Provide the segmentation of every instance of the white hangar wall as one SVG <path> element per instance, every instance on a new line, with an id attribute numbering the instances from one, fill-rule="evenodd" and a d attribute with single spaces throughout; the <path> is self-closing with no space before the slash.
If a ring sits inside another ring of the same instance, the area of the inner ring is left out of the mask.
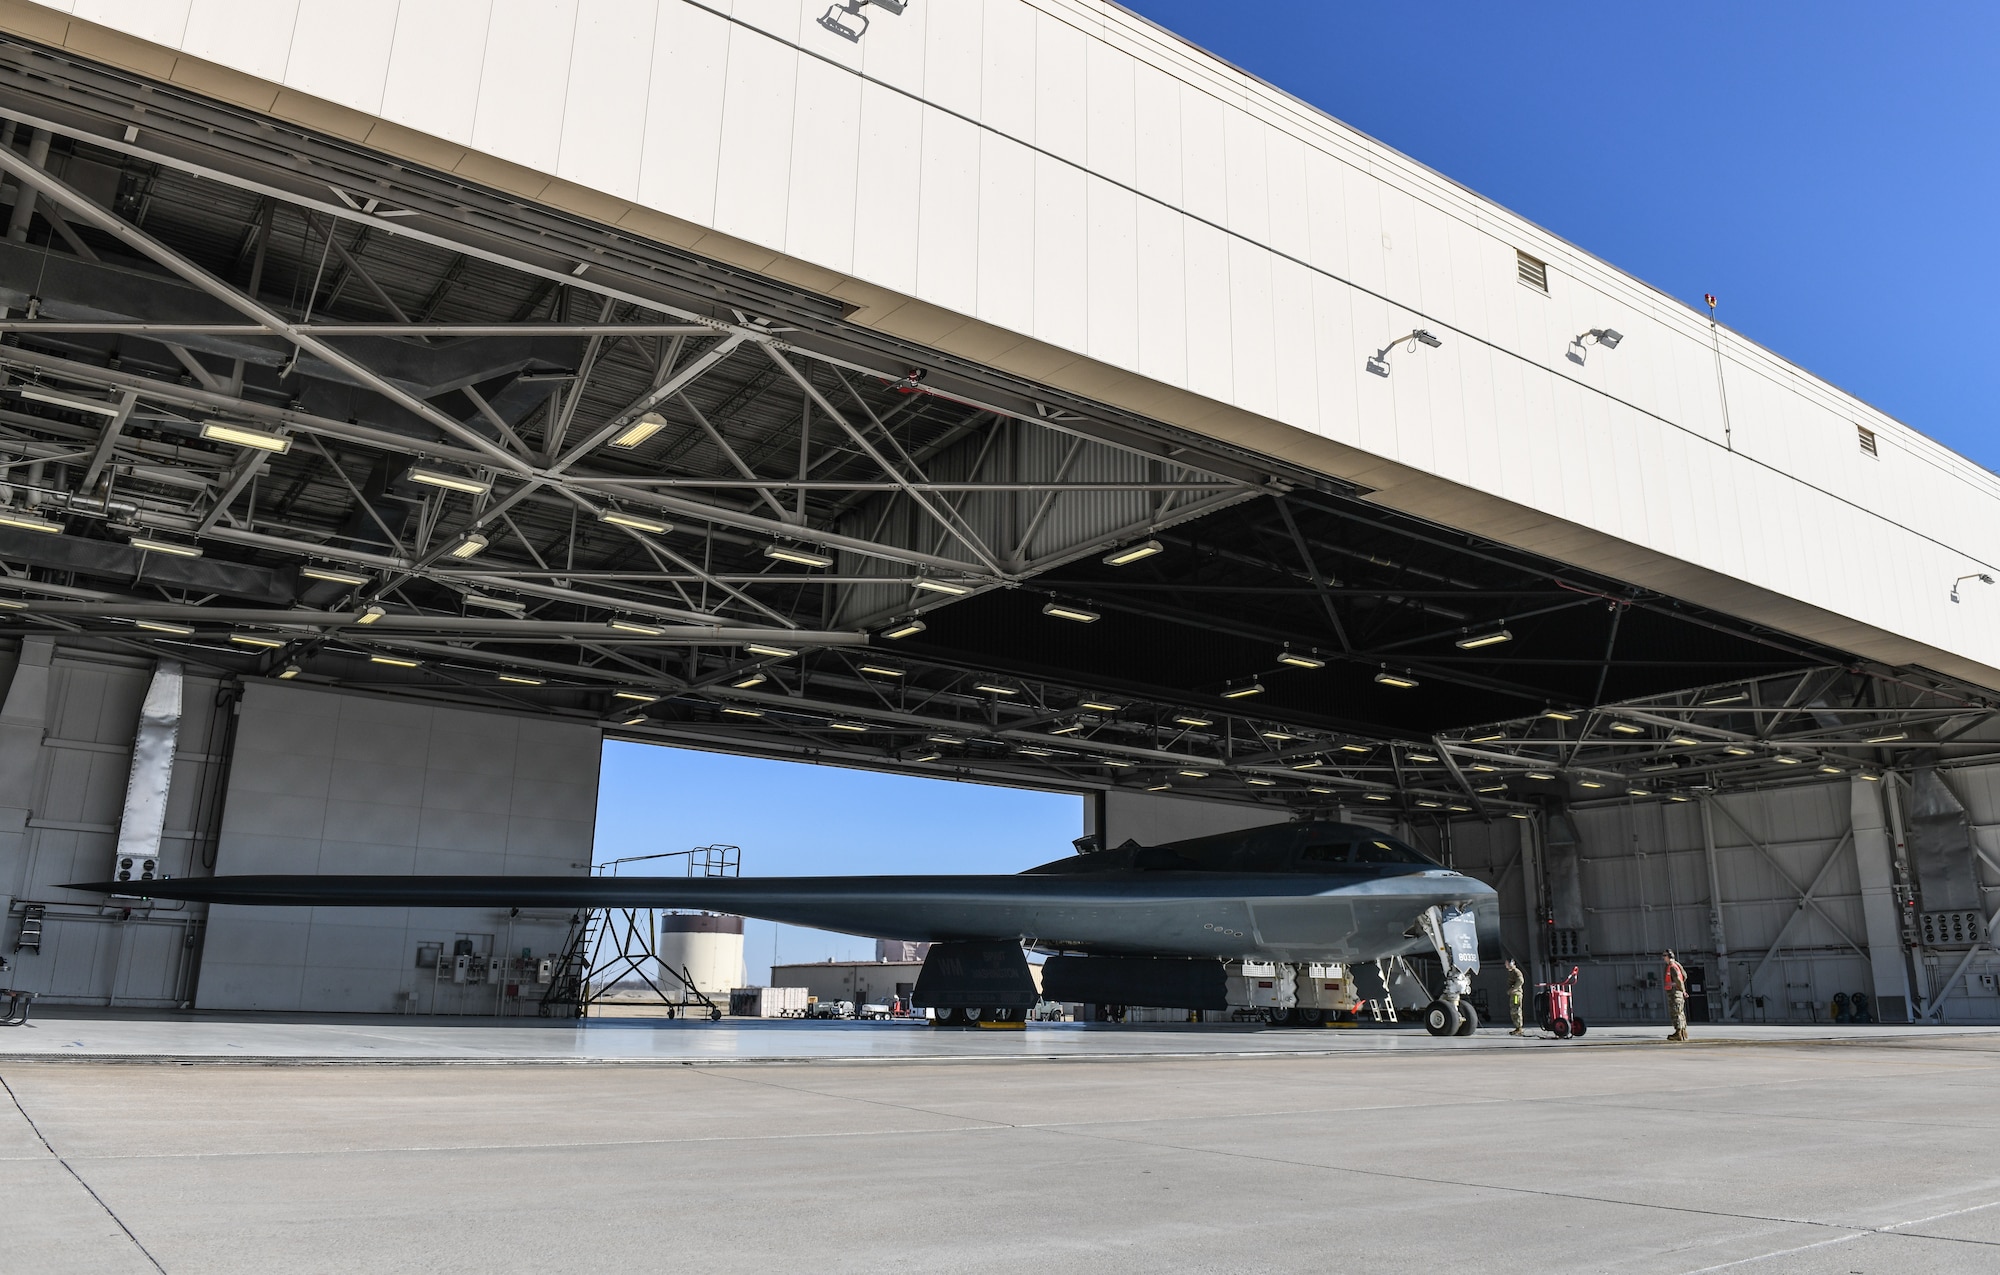
<path id="1" fill-rule="evenodd" d="M 588 875 L 593 846 L 602 734 L 595 726 L 254 682 L 245 688 L 216 860 L 216 873 Z M 559 956 L 568 927 L 569 911 L 448 908 L 272 908 L 217 905 L 210 910 L 197 1005 L 206 1009 L 493 1013 L 531 1007 L 540 989 L 511 976 L 492 984 L 457 982 L 417 965 L 417 948 L 470 940 L 478 957 Z M 503 996 L 510 982 L 523 988 L 514 1005 Z"/>
<path id="2" fill-rule="evenodd" d="M 1951 579 L 2000 560 L 2000 479 L 1667 297 L 1391 150 L 1125 12 L 1093 0 L 918 0 L 899 15 L 871 6 L 866 33 L 850 42 L 815 22 L 827 6 L 802 0 L 267 0 L 5 0 L 0 25 L 829 293 L 858 306 L 857 321 L 1363 483 L 1384 502 L 1891 662 L 1920 662 L 2000 686 L 2000 627 L 1945 599 Z M 1363 372 L 1364 356 L 1415 325 L 1439 332 L 1443 348 L 1398 355 L 1386 380 Z M 1570 338 L 1597 326 L 1618 328 L 1627 343 L 1569 362 Z M 1516 281 L 1517 250 L 1548 263 L 1546 294 Z M 1876 454 L 1859 448 L 1857 426 L 1875 431 Z"/>

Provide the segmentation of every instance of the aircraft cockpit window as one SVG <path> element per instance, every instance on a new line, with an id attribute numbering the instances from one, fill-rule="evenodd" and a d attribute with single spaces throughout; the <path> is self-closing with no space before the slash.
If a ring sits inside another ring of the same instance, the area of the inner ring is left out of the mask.
<path id="1" fill-rule="evenodd" d="M 1309 835 L 1294 861 L 1302 867 L 1314 867 L 1346 864 L 1351 862 L 1351 837 L 1345 834 L 1330 835 Z"/>
<path id="2" fill-rule="evenodd" d="M 1421 864 L 1434 867 L 1432 860 L 1415 849 L 1392 838 L 1378 837 L 1360 841 L 1355 846 L 1355 862 L 1367 864 Z"/>

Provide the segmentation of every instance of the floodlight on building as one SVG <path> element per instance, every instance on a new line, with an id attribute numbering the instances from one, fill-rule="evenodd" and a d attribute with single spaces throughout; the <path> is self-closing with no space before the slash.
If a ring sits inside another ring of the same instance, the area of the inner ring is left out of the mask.
<path id="1" fill-rule="evenodd" d="M 663 535 L 673 531 L 673 524 L 662 520 L 613 509 L 607 509 L 599 514 L 599 520 L 608 524 L 651 534 Z"/>
<path id="2" fill-rule="evenodd" d="M 1091 623 L 1101 618 L 1101 613 L 1062 603 L 1052 601 L 1041 607 L 1041 612 L 1045 615 L 1081 623 Z"/>
<path id="3" fill-rule="evenodd" d="M 963 596 L 973 592 L 973 587 L 964 583 L 923 577 L 919 577 L 911 581 L 913 588 L 953 596 Z"/>
<path id="4" fill-rule="evenodd" d="M 182 542 L 162 539 L 142 533 L 130 536 L 128 543 L 134 548 L 143 552 L 156 553 L 185 558 L 199 558 L 203 556 L 203 551 L 199 546 Z"/>
<path id="5" fill-rule="evenodd" d="M 1149 540 L 1116 550 L 1104 556 L 1102 561 L 1105 565 L 1116 566 L 1124 566 L 1164 552 L 1164 547 L 1158 540 Z"/>
<path id="6" fill-rule="evenodd" d="M 750 643 L 745 645 L 745 650 L 752 654 L 769 658 L 779 659 L 795 657 L 799 652 L 795 649 L 760 643 Z"/>
<path id="7" fill-rule="evenodd" d="M 468 494 L 483 495 L 491 491 L 491 482 L 472 475 L 421 465 L 414 465 L 404 475 L 409 481 L 446 490 Z"/>
<path id="8" fill-rule="evenodd" d="M 193 636 L 197 630 L 190 626 L 164 621 L 144 619 L 134 620 L 135 626 L 142 629 L 182 636 Z"/>
<path id="9" fill-rule="evenodd" d="M 1950 601 L 1954 603 L 1960 602 L 1960 585 L 1969 580 L 1976 580 L 1991 586 L 1995 581 L 1992 575 L 1985 573 L 1973 573 L 1959 577 L 1954 581 L 1950 595 Z"/>
<path id="10" fill-rule="evenodd" d="M 1369 372 L 1385 378 L 1390 374 L 1390 356 L 1397 346 L 1404 345 L 1407 352 L 1414 352 L 1419 344 L 1432 348 L 1441 347 L 1441 340 L 1429 331 L 1420 328 L 1393 340 L 1367 359 L 1365 366 Z"/>
<path id="11" fill-rule="evenodd" d="M 1398 689 L 1413 689 L 1419 684 L 1417 680 L 1407 675 L 1394 673 L 1384 670 L 1374 675 L 1373 682 Z"/>
<path id="12" fill-rule="evenodd" d="M 910 637 L 925 631 L 927 626 L 924 622 L 918 619 L 912 618 L 892 626 L 884 631 L 882 635 L 885 639 L 898 640 Z"/>
<path id="13" fill-rule="evenodd" d="M 824 568 L 833 565 L 835 559 L 830 555 L 791 545 L 771 544 L 764 548 L 763 555 L 771 559 L 813 568 Z"/>
<path id="14" fill-rule="evenodd" d="M 466 560 L 476 556 L 487 548 L 491 542 L 483 534 L 476 532 L 467 532 L 448 552 L 448 556 L 457 560 Z"/>
<path id="15" fill-rule="evenodd" d="M 615 448 L 626 449 L 636 448 L 667 425 L 667 419 L 658 413 L 649 411 L 641 415 L 611 439 L 610 445 Z"/>
<path id="16" fill-rule="evenodd" d="M 1071 723 L 1050 730 L 1049 734 L 1060 736 L 1074 734 L 1080 732 L 1084 727 L 1079 723 Z"/>
<path id="17" fill-rule="evenodd" d="M 1477 649 L 1512 641 L 1512 633 L 1504 628 L 1466 636 L 1455 641 L 1455 646 L 1461 649 Z"/>
<path id="18" fill-rule="evenodd" d="M 1517 812 L 1509 812 L 1509 817 L 1519 820 L 1527 820 L 1532 817 L 1528 813 L 1515 811 Z"/>
<path id="19" fill-rule="evenodd" d="M 332 567 L 310 564 L 300 568 L 300 573 L 303 577 L 320 581 L 355 586 L 363 586 L 372 582 L 373 577 Z"/>
<path id="20" fill-rule="evenodd" d="M 1592 328 L 1573 338 L 1566 354 L 1568 360 L 1580 366 L 1585 364 L 1590 348 L 1599 346 L 1608 350 L 1616 349 L 1623 339 L 1623 335 L 1614 329 L 1604 328 Z"/>
<path id="21" fill-rule="evenodd" d="M 286 454 L 292 446 L 292 440 L 288 437 L 218 420 L 209 420 L 202 423 L 199 434 L 205 439 L 277 454 Z"/>

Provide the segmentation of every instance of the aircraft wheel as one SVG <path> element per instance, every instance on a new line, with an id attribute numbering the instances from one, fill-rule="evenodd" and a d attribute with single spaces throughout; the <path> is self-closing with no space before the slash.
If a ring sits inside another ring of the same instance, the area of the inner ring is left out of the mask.
<path id="1" fill-rule="evenodd" d="M 1425 1012 L 1425 1025 L 1429 1034 L 1438 1037 L 1450 1036 L 1457 1032 L 1460 1021 L 1460 1016 L 1456 1009 L 1441 1000 L 1432 1003 Z"/>
<path id="2" fill-rule="evenodd" d="M 1585 1021 L 1579 1017 L 1576 1017 L 1571 1020 L 1571 1034 L 1575 1037 L 1581 1037 L 1585 1035 L 1587 1029 Z"/>
<path id="3" fill-rule="evenodd" d="M 1313 1007 L 1307 1007 L 1297 1010 L 1299 1022 L 1305 1026 L 1319 1026 L 1325 1021 L 1326 1015 L 1322 1009 Z"/>
<path id="4" fill-rule="evenodd" d="M 1461 1036 L 1472 1036 L 1476 1031 L 1479 1021 L 1475 1008 L 1467 1001 L 1462 1000 L 1459 1005 L 1461 1021 L 1455 1034 Z"/>
<path id="5" fill-rule="evenodd" d="M 1571 1020 L 1564 1018 L 1553 1019 L 1552 1027 L 1553 1033 L 1559 1038 L 1568 1038 L 1572 1032 Z"/>

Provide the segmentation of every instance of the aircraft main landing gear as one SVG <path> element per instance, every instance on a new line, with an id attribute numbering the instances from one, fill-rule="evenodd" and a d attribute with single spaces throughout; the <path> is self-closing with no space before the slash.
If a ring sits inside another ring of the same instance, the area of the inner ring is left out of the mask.
<path id="1" fill-rule="evenodd" d="M 1419 915 L 1410 933 L 1413 938 L 1418 932 L 1431 943 L 1443 967 L 1444 977 L 1442 993 L 1425 1012 L 1425 1029 L 1433 1036 L 1473 1035 L 1479 1020 L 1469 998 L 1471 976 L 1479 967 L 1476 921 L 1473 913 L 1456 907 L 1446 910 L 1432 905 Z"/>

